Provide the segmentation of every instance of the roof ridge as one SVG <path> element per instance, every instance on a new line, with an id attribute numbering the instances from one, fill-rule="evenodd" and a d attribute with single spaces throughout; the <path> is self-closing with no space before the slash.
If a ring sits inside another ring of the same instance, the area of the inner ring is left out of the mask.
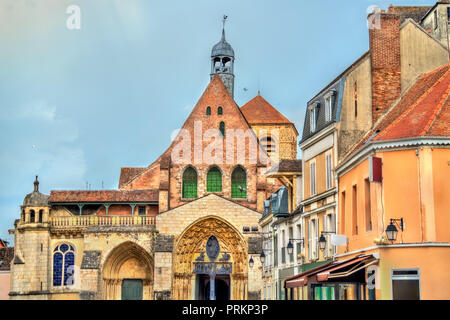
<path id="1" fill-rule="evenodd" d="M 433 85 L 429 88 L 409 107 L 399 116 L 391 123 L 379 133 L 377 137 L 373 140 L 378 140 L 384 135 L 387 133 L 398 123 L 405 117 L 420 103 L 433 91 L 436 86 L 442 82 L 449 72 L 450 70 L 449 68 Z M 433 72 L 429 72 L 429 73 L 424 74 L 420 77 L 419 81 L 420 80 L 424 79 L 427 75 L 431 74 Z M 435 69 L 438 70 L 439 68 Z"/>

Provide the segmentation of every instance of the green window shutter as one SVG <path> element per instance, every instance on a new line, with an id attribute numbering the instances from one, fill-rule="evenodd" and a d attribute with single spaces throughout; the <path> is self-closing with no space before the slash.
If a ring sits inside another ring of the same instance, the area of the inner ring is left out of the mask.
<path id="1" fill-rule="evenodd" d="M 197 174 L 195 170 L 191 167 L 188 167 L 183 174 L 183 184 L 182 197 L 185 198 L 196 198 L 197 196 Z"/>
<path id="2" fill-rule="evenodd" d="M 220 171 L 217 167 L 213 167 L 208 171 L 207 178 L 207 192 L 221 192 L 222 190 L 222 176 Z"/>
<path id="3" fill-rule="evenodd" d="M 243 168 L 239 167 L 237 167 L 233 172 L 231 177 L 232 181 L 231 196 L 233 198 L 247 198 L 246 174 Z"/>

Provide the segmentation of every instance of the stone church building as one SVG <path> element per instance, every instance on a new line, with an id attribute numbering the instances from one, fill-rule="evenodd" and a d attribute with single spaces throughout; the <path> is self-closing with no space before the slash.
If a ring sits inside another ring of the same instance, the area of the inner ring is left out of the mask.
<path id="1" fill-rule="evenodd" d="M 282 159 L 296 159 L 298 133 L 293 123 L 282 115 L 259 94 L 240 108 L 234 100 L 234 52 L 223 31 L 221 40 L 212 49 L 210 82 L 168 149 L 149 166 L 140 168 L 121 167 L 118 190 L 51 191 L 50 195 L 40 194 L 38 176 L 34 183 L 34 191 L 26 196 L 20 209 L 21 215 L 14 224 L 15 250 L 11 270 L 10 299 L 259 299 L 262 286 L 259 256 L 262 250 L 260 229 L 258 223 L 264 209 L 264 201 L 282 186 L 278 181 L 267 177 L 264 173 Z M 253 267 L 248 266 L 250 257 L 255 261 Z"/>

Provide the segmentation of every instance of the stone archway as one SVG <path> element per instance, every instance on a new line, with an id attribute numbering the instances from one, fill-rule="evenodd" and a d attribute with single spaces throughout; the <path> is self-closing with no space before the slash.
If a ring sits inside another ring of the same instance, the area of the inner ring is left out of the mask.
<path id="1" fill-rule="evenodd" d="M 153 260 L 147 251 L 138 245 L 132 242 L 125 242 L 112 250 L 106 259 L 103 268 L 103 297 L 107 300 L 120 300 L 122 297 L 122 284 L 124 280 L 142 280 L 142 297 L 144 300 L 148 300 L 152 299 L 153 287 Z"/>
<path id="2" fill-rule="evenodd" d="M 177 241 L 175 247 L 173 261 L 173 299 L 180 300 L 191 300 L 195 299 L 195 290 L 196 276 L 193 272 L 195 258 L 199 253 L 204 252 L 207 240 L 212 236 L 216 237 L 220 245 L 221 251 L 229 254 L 232 265 L 232 272 L 229 276 L 230 280 L 230 298 L 233 300 L 241 300 L 247 298 L 247 290 L 248 268 L 246 243 L 241 234 L 229 223 L 225 220 L 217 216 L 207 216 L 193 223 L 185 229 Z"/>

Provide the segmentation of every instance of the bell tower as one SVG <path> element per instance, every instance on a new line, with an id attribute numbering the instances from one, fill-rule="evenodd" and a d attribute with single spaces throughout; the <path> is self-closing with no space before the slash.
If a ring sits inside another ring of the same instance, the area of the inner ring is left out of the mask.
<path id="1" fill-rule="evenodd" d="M 221 78 L 223 82 L 233 98 L 234 98 L 234 61 L 235 57 L 234 55 L 234 51 L 230 44 L 226 41 L 225 36 L 225 32 L 224 28 L 227 17 L 228 16 L 224 15 L 223 20 L 222 39 L 212 48 L 211 57 L 211 79 L 214 74 L 218 74 Z"/>

